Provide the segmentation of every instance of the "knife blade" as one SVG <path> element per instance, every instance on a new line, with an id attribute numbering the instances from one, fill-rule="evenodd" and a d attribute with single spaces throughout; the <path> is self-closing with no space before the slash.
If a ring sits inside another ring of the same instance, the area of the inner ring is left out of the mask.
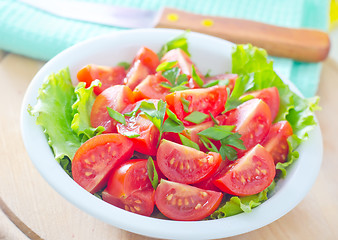
<path id="1" fill-rule="evenodd" d="M 152 27 L 163 28 L 188 29 L 193 31 L 207 34 L 222 38 L 238 44 L 250 43 L 259 47 L 265 48 L 269 54 L 274 56 L 292 58 L 299 61 L 314 62 L 323 61 L 328 55 L 330 47 L 330 41 L 327 33 L 313 29 L 301 29 L 281 27 L 254 21 L 239 19 L 195 14 L 177 9 L 165 7 L 158 11 L 154 11 L 89 2 L 58 0 L 19 0 L 30 6 L 64 18 L 72 19 L 111 26 L 127 28 L 148 28 Z"/>

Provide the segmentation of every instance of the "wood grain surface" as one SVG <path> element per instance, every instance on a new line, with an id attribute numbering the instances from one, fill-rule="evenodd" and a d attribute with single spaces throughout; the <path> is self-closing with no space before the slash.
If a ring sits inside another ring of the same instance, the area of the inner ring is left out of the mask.
<path id="1" fill-rule="evenodd" d="M 32 78 L 45 63 L 13 54 L 4 54 L 0 49 L 0 112 L 1 116 L 0 121 L 0 197 L 13 214 L 24 224 L 43 239 L 53 240 L 66 239 L 109 239 L 132 240 L 150 240 L 152 239 L 118 229 L 92 217 L 69 203 L 51 188 L 39 174 L 32 164 L 26 152 L 21 138 L 20 125 L 20 109 L 24 94 Z M 283 217 L 267 226 L 249 233 L 230 238 L 234 240 L 257 239 L 274 239 L 278 240 L 285 239 L 299 240 L 326 239 L 338 239 L 338 176 L 337 172 L 338 166 L 338 126 L 337 122 L 338 116 L 337 96 L 338 82 L 338 63 L 331 59 L 324 61 L 318 94 L 321 98 L 320 104 L 322 108 L 317 114 L 322 131 L 324 142 L 324 150 L 323 163 L 318 178 L 310 192 L 298 206 Z M 18 240 L 29 238 L 7 217 L 4 212 L 0 211 L 0 239 Z"/>

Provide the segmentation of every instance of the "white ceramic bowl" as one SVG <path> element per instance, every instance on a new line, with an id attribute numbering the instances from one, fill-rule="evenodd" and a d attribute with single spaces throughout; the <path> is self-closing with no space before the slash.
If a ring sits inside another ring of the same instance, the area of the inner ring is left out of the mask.
<path id="1" fill-rule="evenodd" d="M 294 208 L 305 196 L 313 184 L 318 174 L 322 158 L 322 139 L 319 125 L 311 132 L 309 140 L 299 147 L 300 157 L 289 170 L 288 176 L 278 182 L 275 193 L 268 200 L 255 209 L 251 213 L 241 214 L 218 220 L 183 222 L 146 217 L 128 212 L 113 206 L 99 199 L 85 191 L 68 176 L 54 159 L 53 154 L 47 142 L 41 127 L 35 124 L 35 119 L 26 112 L 28 104 L 35 105 L 38 94 L 38 90 L 47 76 L 53 72 L 57 72 L 63 68 L 69 66 L 72 78 L 75 79 L 77 71 L 86 64 L 92 63 L 106 65 L 114 65 L 122 61 L 131 61 L 138 49 L 142 46 L 146 46 L 156 51 L 168 40 L 182 33 L 183 31 L 163 29 L 143 29 L 125 31 L 96 38 L 76 45 L 62 52 L 47 63 L 37 74 L 32 81 L 25 95 L 21 112 L 21 123 L 23 140 L 28 153 L 33 163 L 40 173 L 53 188 L 74 205 L 95 217 L 107 223 L 128 231 L 152 237 L 174 239 L 207 239 L 227 237 L 245 233 L 262 227 L 276 220 Z M 232 43 L 213 37 L 196 33 L 188 33 L 188 40 L 192 59 L 204 74 L 210 69 L 213 74 L 222 73 L 231 69 L 230 54 Z M 292 84 L 291 88 L 297 91 Z"/>

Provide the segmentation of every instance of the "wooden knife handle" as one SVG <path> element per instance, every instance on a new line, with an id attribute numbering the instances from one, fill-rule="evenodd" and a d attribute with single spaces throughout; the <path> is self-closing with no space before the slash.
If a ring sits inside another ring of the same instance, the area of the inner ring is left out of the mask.
<path id="1" fill-rule="evenodd" d="M 239 44 L 251 43 L 253 45 L 266 49 L 269 54 L 274 56 L 290 58 L 300 61 L 313 62 L 323 61 L 327 57 L 330 47 L 329 35 L 321 31 L 310 29 L 296 29 L 276 26 L 248 20 L 221 17 L 207 16 L 195 14 L 184 11 L 171 8 L 163 8 L 157 23 L 155 27 L 160 28 L 191 29 L 190 30 L 215 36 Z"/>

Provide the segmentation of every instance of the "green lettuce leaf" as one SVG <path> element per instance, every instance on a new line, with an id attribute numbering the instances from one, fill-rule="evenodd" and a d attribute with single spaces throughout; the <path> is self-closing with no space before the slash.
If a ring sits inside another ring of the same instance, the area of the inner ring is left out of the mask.
<path id="1" fill-rule="evenodd" d="M 257 194 L 249 196 L 244 197 L 240 197 L 234 196 L 232 197 L 218 208 L 215 212 L 211 214 L 209 218 L 212 219 L 217 219 L 232 216 L 243 212 L 248 213 L 252 211 L 252 209 L 258 206 L 263 202 L 268 199 L 268 193 L 273 190 L 275 186 L 275 182 L 273 181 L 270 186 L 261 192 Z"/>
<path id="2" fill-rule="evenodd" d="M 36 105 L 28 109 L 31 115 L 37 116 L 36 123 L 42 126 L 47 137 L 48 143 L 51 147 L 54 153 L 56 160 L 59 162 L 65 157 L 72 159 L 75 153 L 81 144 L 81 138 L 72 130 L 71 125 L 74 115 L 72 107 L 76 100 L 76 95 L 71 80 L 68 67 L 56 73 L 50 75 L 39 90 L 39 94 Z"/>
<path id="3" fill-rule="evenodd" d="M 289 152 L 286 163 L 278 163 L 275 168 L 281 171 L 281 175 L 275 178 L 276 181 L 279 177 L 285 177 L 287 173 L 287 167 L 299 158 L 299 154 L 296 149 L 300 144 L 308 139 L 308 133 L 313 129 L 316 124 L 313 111 L 320 109 L 318 105 L 319 98 L 317 97 L 307 99 L 302 97 L 291 91 L 288 85 L 283 82 L 273 69 L 273 63 L 267 59 L 266 51 L 248 44 L 249 45 L 238 45 L 234 47 L 232 55 L 232 73 L 237 73 L 239 76 L 235 84 L 234 90 L 227 100 L 226 111 L 236 107 L 244 101 L 240 97 L 246 92 L 258 90 L 275 86 L 278 89 L 280 97 L 280 108 L 277 116 L 274 122 L 285 120 L 289 122 L 293 130 L 293 135 L 288 138 Z M 256 207 L 266 200 L 269 192 L 274 188 L 275 182 L 266 189 L 255 195 L 244 197 L 232 197 L 218 208 L 210 217 L 212 219 L 221 218 L 234 215 L 243 212 L 250 212 L 252 208 Z"/>
<path id="4" fill-rule="evenodd" d="M 183 50 L 189 57 L 190 55 L 190 54 L 188 50 L 188 45 L 186 36 L 189 31 L 185 31 L 184 33 L 174 38 L 163 45 L 160 50 L 158 54 L 157 54 L 160 60 L 162 58 L 164 54 L 173 49 L 179 48 Z"/>
<path id="5" fill-rule="evenodd" d="M 96 97 L 93 92 L 94 86 L 101 86 L 100 80 L 96 80 L 92 82 L 89 88 L 84 87 L 87 85 L 83 82 L 80 82 L 75 89 L 75 93 L 77 97 L 76 102 L 72 106 L 73 111 L 74 115 L 73 119 L 71 123 L 71 127 L 74 131 L 81 139 L 82 143 L 91 138 L 101 133 L 105 130 L 104 127 L 100 126 L 96 128 L 91 127 L 90 120 L 90 113 L 94 102 Z"/>

